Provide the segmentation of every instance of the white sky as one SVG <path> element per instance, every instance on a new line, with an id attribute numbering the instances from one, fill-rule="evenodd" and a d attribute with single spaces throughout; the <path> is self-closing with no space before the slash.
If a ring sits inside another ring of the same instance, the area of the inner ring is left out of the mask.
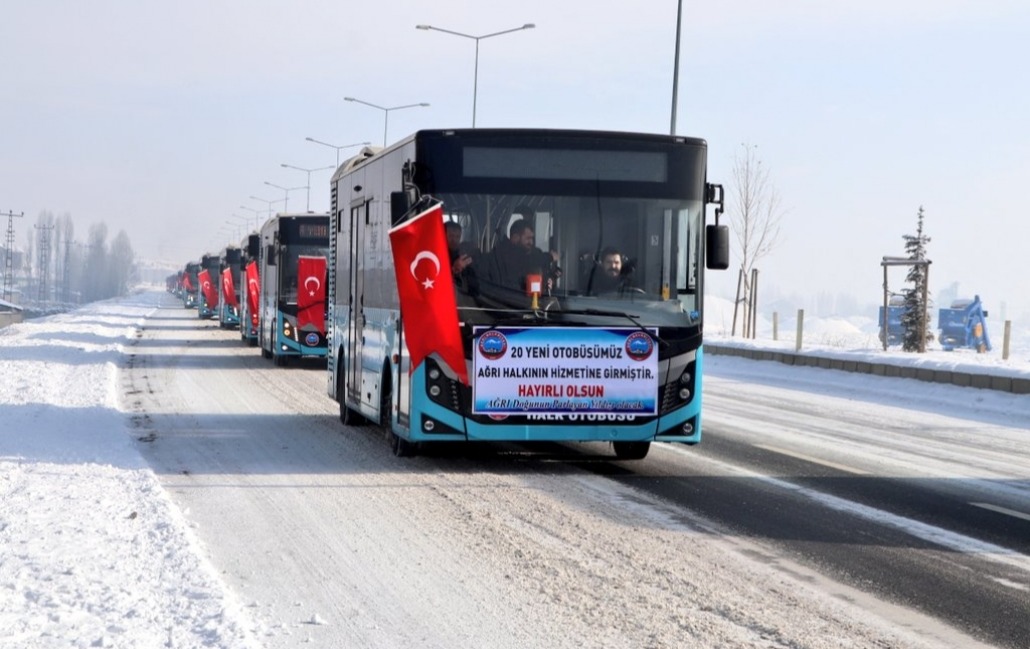
<path id="1" fill-rule="evenodd" d="M 120 300 L 91 304 L 76 312 L 23 322 L 0 330 L 0 545 L 5 550 L 0 566 L 0 647 L 52 647 L 63 641 L 76 641 L 75 646 L 151 646 L 239 648 L 257 646 L 262 638 L 287 635 L 307 636 L 328 612 L 297 607 L 297 617 L 272 626 L 255 602 L 240 601 L 209 561 L 191 529 L 190 512 L 179 512 L 140 453 L 130 415 L 122 367 L 137 328 L 161 303 L 163 291 L 151 291 Z M 742 368 L 740 360 L 726 359 L 726 376 L 747 382 L 775 376 L 774 385 L 794 383 L 812 392 L 810 407 L 830 410 L 843 399 L 879 400 L 888 408 L 926 408 L 944 417 L 975 412 L 987 420 L 1003 420 L 1016 431 L 1030 416 L 1030 400 L 1017 395 L 907 381 L 901 397 L 897 380 L 788 366 L 759 361 Z M 970 354 L 897 355 L 895 361 L 954 367 L 970 360 Z M 1030 377 L 1030 349 L 1027 345 L 1005 371 Z M 783 590 L 770 587 L 768 597 L 780 601 Z M 738 603 L 712 603 L 731 611 Z M 710 559 L 725 574 L 723 559 Z M 815 329 L 832 325 L 813 321 Z"/>
<path id="2" fill-rule="evenodd" d="M 471 126 L 474 43 L 470 39 L 414 29 L 420 22 L 479 36 L 533 22 L 537 28 L 480 41 L 477 125 L 577 128 L 669 132 L 676 2 L 541 1 L 502 4 L 466 1 L 346 3 L 325 0 L 144 3 L 121 0 L 6 3 L 0 45 L 0 209 L 26 213 L 16 224 L 19 245 L 41 210 L 73 215 L 80 239 L 97 220 L 127 232 L 139 256 L 182 264 L 239 237 L 226 222 L 255 217 L 239 206 L 264 207 L 248 197 L 283 198 L 283 191 L 263 185 L 304 186 L 306 173 L 280 167 L 281 162 L 309 169 L 335 164 L 334 151 L 305 141 L 306 136 L 336 144 L 382 140 L 384 112 L 342 100 L 346 95 L 388 107 L 428 101 L 432 106 L 389 112 L 390 141 L 422 128 Z M 1020 192 L 1030 181 L 1030 89 L 1021 79 L 1030 53 L 1030 5 L 1022 0 L 729 1 L 684 4 L 677 132 L 709 140 L 711 181 L 730 185 L 732 157 L 744 141 L 757 146 L 787 209 L 780 244 L 761 264 L 761 297 L 794 296 L 797 303 L 823 292 L 853 294 L 860 304 L 880 302 L 882 256 L 903 254 L 902 235 L 914 233 L 917 208 L 925 206 L 933 292 L 958 282 L 961 294 L 979 293 L 996 315 L 1030 317 L 1023 265 L 1030 233 Z M 311 209 L 327 209 L 329 171 L 312 173 Z M 710 289 L 728 296 L 736 285 L 735 271 L 715 277 Z M 290 206 L 303 207 L 305 191 L 290 192 Z M 904 271 L 895 269 L 890 282 L 900 289 Z"/>

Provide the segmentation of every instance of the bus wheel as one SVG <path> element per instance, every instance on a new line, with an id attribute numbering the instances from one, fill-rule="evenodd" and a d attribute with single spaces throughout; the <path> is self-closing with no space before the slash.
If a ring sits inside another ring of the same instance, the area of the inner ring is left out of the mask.
<path id="1" fill-rule="evenodd" d="M 384 430 L 390 445 L 393 455 L 397 457 L 409 457 L 414 455 L 417 449 L 417 445 L 401 437 L 392 430 L 392 379 L 388 365 L 384 364 L 380 387 L 380 407 L 379 424 Z"/>
<path id="2" fill-rule="evenodd" d="M 390 431 L 389 434 L 391 438 L 391 449 L 395 457 L 410 457 L 415 455 L 417 448 L 416 443 L 411 442 Z"/>
<path id="3" fill-rule="evenodd" d="M 358 426 L 366 422 L 363 416 L 346 405 L 346 396 L 345 392 L 344 381 L 342 377 L 338 377 L 336 389 L 336 399 L 339 404 L 339 415 L 340 421 L 343 426 Z M 342 366 L 343 357 L 341 356 L 337 364 L 337 372 Z"/>
<path id="4" fill-rule="evenodd" d="M 275 354 L 273 352 L 272 356 L 274 365 L 278 367 L 286 367 L 288 360 L 287 356 Z"/>
<path id="5" fill-rule="evenodd" d="M 612 445 L 617 458 L 623 460 L 638 460 L 643 459 L 647 456 L 650 446 L 650 442 L 613 442 Z"/>

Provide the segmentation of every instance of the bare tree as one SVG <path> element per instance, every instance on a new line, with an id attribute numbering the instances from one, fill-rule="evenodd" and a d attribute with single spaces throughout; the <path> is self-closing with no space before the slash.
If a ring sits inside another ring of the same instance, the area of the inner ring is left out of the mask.
<path id="1" fill-rule="evenodd" d="M 124 230 L 120 230 L 111 243 L 107 270 L 109 274 L 109 284 L 108 288 L 112 295 L 119 296 L 128 294 L 130 281 L 133 269 L 134 255 L 130 240 Z"/>
<path id="2" fill-rule="evenodd" d="M 771 251 L 777 242 L 781 220 L 784 214 L 778 192 L 771 180 L 769 170 L 758 157 L 757 145 L 742 143 L 741 148 L 734 157 L 732 171 L 733 183 L 730 190 L 730 213 L 732 228 L 737 240 L 740 263 L 740 271 L 732 334 L 736 334 L 737 311 L 740 305 L 744 305 L 744 326 L 742 330 L 746 337 L 754 335 L 752 324 L 753 310 L 756 306 L 757 262 Z"/>

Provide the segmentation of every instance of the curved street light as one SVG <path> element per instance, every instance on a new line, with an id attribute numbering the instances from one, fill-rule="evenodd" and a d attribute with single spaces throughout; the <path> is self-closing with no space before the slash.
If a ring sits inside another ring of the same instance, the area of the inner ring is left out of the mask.
<path id="1" fill-rule="evenodd" d="M 272 212 L 271 204 L 280 202 L 284 200 L 282 199 L 270 200 L 255 196 L 252 195 L 248 198 L 255 200 L 266 203 L 266 213 L 269 218 Z"/>
<path id="2" fill-rule="evenodd" d="M 424 102 L 392 107 L 385 107 L 374 104 L 352 97 L 344 97 L 345 101 L 358 103 L 384 111 L 384 129 L 383 146 L 387 146 L 387 139 L 388 117 L 390 111 L 416 107 L 427 107 L 431 104 Z"/>
<path id="3" fill-rule="evenodd" d="M 336 145 L 321 141 L 307 136 L 304 140 L 335 149 L 336 153 L 336 167 L 339 168 L 339 157 L 341 149 L 348 148 L 356 146 L 369 145 L 372 143 L 368 141 L 341 145 Z"/>
<path id="4" fill-rule="evenodd" d="M 310 177 L 312 172 L 326 170 L 335 168 L 331 166 L 327 166 L 313 169 L 303 168 L 281 162 L 281 167 L 302 171 L 307 173 L 307 197 L 306 210 L 304 211 L 310 212 Z"/>
<path id="5" fill-rule="evenodd" d="M 284 191 L 285 194 L 284 199 L 284 213 L 288 211 L 288 200 L 289 192 L 297 190 L 304 188 L 304 186 L 292 187 L 288 188 L 268 181 L 264 181 L 264 184 Z"/>
<path id="6" fill-rule="evenodd" d="M 478 82 L 479 41 L 489 38 L 524 30 L 536 28 L 534 23 L 527 23 L 522 26 L 488 34 L 479 36 L 471 35 L 451 30 L 423 24 L 416 25 L 416 29 L 423 30 L 433 30 L 474 40 L 475 46 L 474 89 L 473 96 L 472 126 L 474 129 L 476 122 L 476 113 Z"/>
<path id="7" fill-rule="evenodd" d="M 240 205 L 239 207 L 246 210 L 250 211 L 254 213 L 255 225 L 255 231 L 259 231 L 259 214 L 264 210 L 261 210 L 243 205 Z"/>

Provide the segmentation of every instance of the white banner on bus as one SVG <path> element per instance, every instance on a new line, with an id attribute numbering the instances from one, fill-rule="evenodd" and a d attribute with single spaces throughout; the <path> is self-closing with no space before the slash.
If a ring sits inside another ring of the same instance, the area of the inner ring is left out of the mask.
<path id="1" fill-rule="evenodd" d="M 494 328 L 476 327 L 474 331 L 473 374 L 473 413 L 485 415 L 606 413 L 610 414 L 657 415 L 658 355 L 654 342 L 657 331 L 637 328 L 573 328 L 551 327 L 532 328 L 502 327 Z"/>

